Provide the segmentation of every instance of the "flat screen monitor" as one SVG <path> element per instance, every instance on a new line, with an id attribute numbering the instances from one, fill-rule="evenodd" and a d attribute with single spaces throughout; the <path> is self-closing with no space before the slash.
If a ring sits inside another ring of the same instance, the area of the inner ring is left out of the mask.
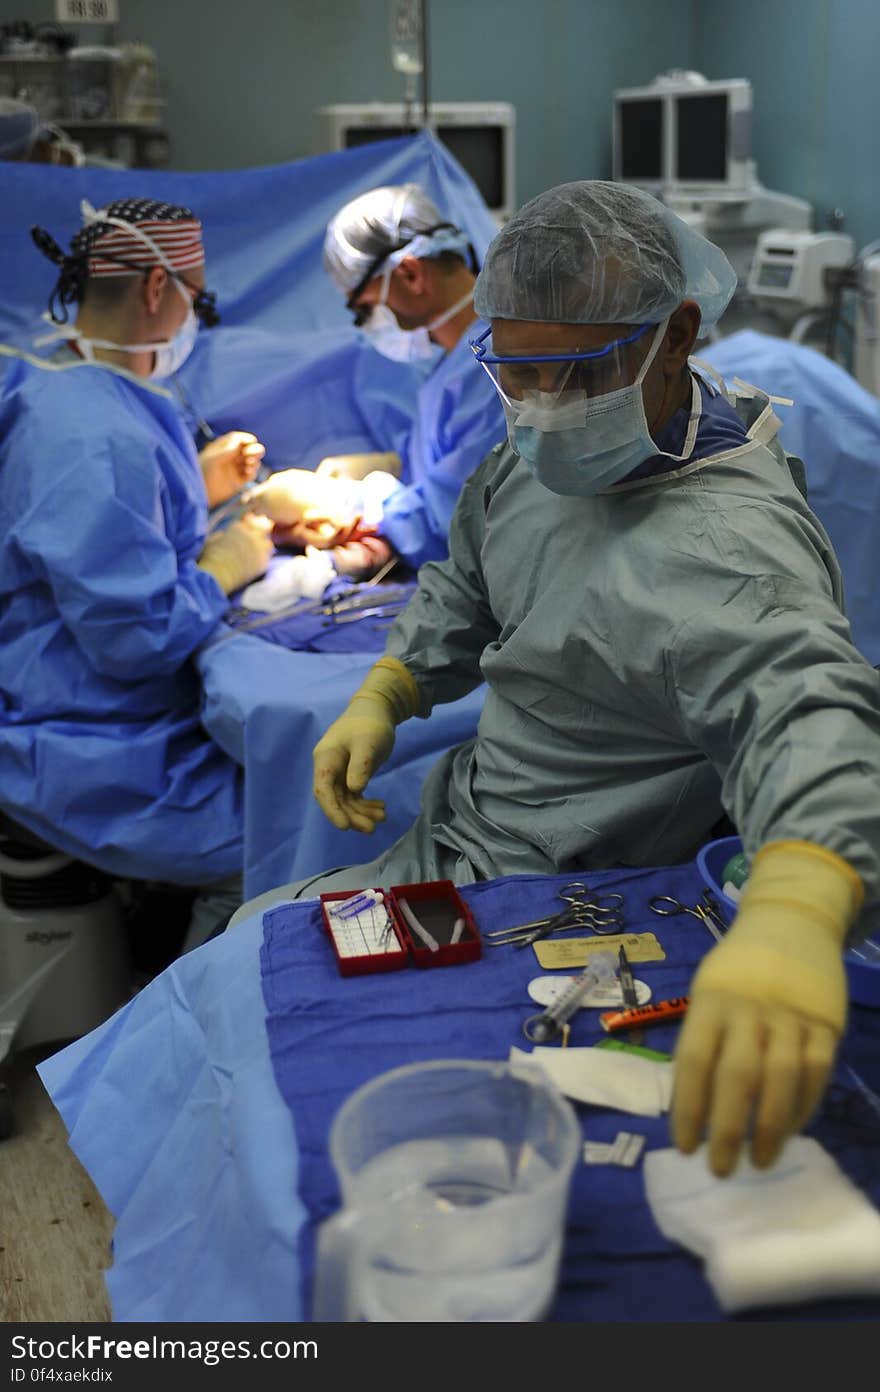
<path id="1" fill-rule="evenodd" d="M 499 223 L 509 217 L 515 208 L 514 150 L 515 114 L 513 106 L 507 103 L 438 103 L 431 104 L 429 112 L 431 130 L 473 180 L 484 202 Z M 413 133 L 413 124 L 407 124 L 407 113 L 402 103 L 345 104 L 317 109 L 313 115 L 314 153 L 353 148 L 378 141 L 398 138 Z"/>
<path id="2" fill-rule="evenodd" d="M 666 181 L 668 162 L 666 148 L 667 142 L 668 104 L 663 95 L 651 89 L 620 90 L 614 94 L 613 133 L 613 178 L 633 183 L 653 191 L 660 190 Z"/>
<path id="3" fill-rule="evenodd" d="M 675 153 L 675 182 L 693 182 L 704 184 L 726 180 L 728 169 L 729 96 L 726 92 L 704 94 L 698 93 L 677 96 L 675 100 L 676 124 Z"/>
<path id="4" fill-rule="evenodd" d="M 642 89 L 622 89 L 614 93 L 613 178 L 634 183 L 653 192 L 680 189 L 735 195 L 751 186 L 755 174 L 750 157 L 752 94 L 750 82 L 742 78 L 722 81 L 675 80 L 672 74 Z"/>
<path id="5" fill-rule="evenodd" d="M 487 207 L 494 210 L 504 204 L 504 183 L 503 134 L 499 127 L 471 125 L 437 125 L 435 134 L 474 181 Z M 345 148 L 351 148 L 382 140 L 395 139 L 411 133 L 411 128 L 400 126 L 350 127 L 345 131 Z"/>
<path id="6" fill-rule="evenodd" d="M 645 182 L 658 183 L 663 182 L 664 104 L 660 97 L 641 97 L 621 102 L 618 111 L 620 139 L 620 179 L 638 184 Z"/>

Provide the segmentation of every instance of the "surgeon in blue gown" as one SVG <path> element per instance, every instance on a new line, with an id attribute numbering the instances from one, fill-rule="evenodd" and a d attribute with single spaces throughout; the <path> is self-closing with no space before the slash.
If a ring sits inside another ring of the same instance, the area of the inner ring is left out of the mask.
<path id="1" fill-rule="evenodd" d="M 29 103 L 8 97 L 0 97 L 0 162 L 26 162 L 81 166 L 87 162 L 84 151 L 59 127 L 42 123 L 37 109 Z"/>
<path id="2" fill-rule="evenodd" d="M 240 895 L 242 856 L 242 770 L 213 743 L 199 723 L 200 688 L 191 656 L 218 632 L 230 592 L 265 572 L 272 549 L 266 521 L 248 517 L 207 539 L 208 492 L 217 502 L 255 462 L 215 448 L 214 467 L 203 470 L 173 394 L 164 383 L 189 353 L 200 322 L 217 318 L 212 296 L 205 291 L 201 225 L 189 210 L 132 198 L 97 211 L 83 205 L 85 224 L 66 255 L 46 232 L 35 228 L 36 243 L 60 268 L 52 303 L 57 319 L 67 321 L 69 304 L 78 303 L 77 319 L 60 327 L 64 345 L 47 360 L 2 348 L 0 407 L 0 805 L 6 813 L 52 844 L 112 874 L 197 887 L 195 934 L 228 916 Z"/>
<path id="3" fill-rule="evenodd" d="M 318 476 L 353 480 L 352 505 L 361 521 L 354 531 L 310 526 L 305 515 L 311 484 L 304 471 L 290 470 L 275 474 L 252 505 L 286 529 L 278 534 L 295 543 L 331 549 L 337 571 L 363 580 L 397 556 L 413 569 L 447 556 L 449 526 L 463 484 L 505 432 L 502 405 L 484 373 L 475 370 L 467 339 L 483 328 L 473 308 L 476 261 L 466 235 L 444 217 L 416 184 L 376 188 L 346 204 L 329 223 L 324 242 L 324 267 L 344 295 L 356 324 L 378 352 L 423 374 L 414 423 L 400 455 L 390 451 L 329 456 L 318 465 Z"/>
<path id="4" fill-rule="evenodd" d="M 7 97 L 0 97 L 0 161 L 25 161 L 29 159 L 34 145 L 39 138 L 45 134 L 36 109 L 28 103 Z"/>

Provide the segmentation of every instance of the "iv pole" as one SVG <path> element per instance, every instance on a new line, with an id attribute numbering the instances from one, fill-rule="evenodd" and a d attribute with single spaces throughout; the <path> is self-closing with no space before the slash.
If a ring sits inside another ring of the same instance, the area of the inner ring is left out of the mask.
<path id="1" fill-rule="evenodd" d="M 420 16 L 421 83 L 423 128 L 427 129 L 429 124 L 429 40 L 428 36 L 429 10 L 429 0 L 419 0 Z"/>
<path id="2" fill-rule="evenodd" d="M 428 0 L 397 0 L 392 13 L 391 30 L 391 53 L 393 67 L 406 75 L 403 123 L 405 131 L 413 133 L 429 125 L 430 117 L 429 38 L 428 34 L 429 16 Z M 420 91 L 416 80 L 420 76 Z M 415 113 L 421 107 L 420 116 Z"/>

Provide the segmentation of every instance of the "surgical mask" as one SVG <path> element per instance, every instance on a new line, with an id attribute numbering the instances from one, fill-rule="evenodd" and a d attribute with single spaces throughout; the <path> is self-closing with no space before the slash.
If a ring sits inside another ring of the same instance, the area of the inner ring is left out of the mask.
<path id="1" fill-rule="evenodd" d="M 657 327 L 652 344 L 633 384 L 598 397 L 589 397 L 582 391 L 563 394 L 562 398 L 538 391 L 525 391 L 521 399 L 503 399 L 510 443 L 532 473 L 548 490 L 564 496 L 593 496 L 621 481 L 647 459 L 660 454 L 678 461 L 688 458 L 693 450 L 701 409 L 701 397 L 695 381 L 692 386 L 691 418 L 682 454 L 659 451 L 650 434 L 644 407 L 642 383 L 656 355 L 668 325 L 668 318 Z"/>
<path id="2" fill-rule="evenodd" d="M 431 368 L 443 352 L 442 347 L 431 340 L 426 329 L 405 330 L 400 327 L 393 313 L 385 303 L 379 303 L 372 308 L 370 315 L 361 329 L 371 347 L 383 356 L 393 361 Z"/>
<path id="3" fill-rule="evenodd" d="M 75 342 L 86 360 L 94 362 L 94 349 L 98 348 L 134 354 L 154 353 L 153 367 L 146 376 L 154 380 L 164 380 L 178 371 L 191 354 L 196 341 L 199 325 L 189 294 L 175 279 L 173 283 L 187 304 L 187 314 L 182 324 L 171 339 L 154 343 L 122 344 L 113 341 L 89 338 L 73 325 L 57 325 L 47 313 L 41 316 L 54 326 L 52 332 L 34 340 L 35 346 L 43 346 L 53 341 L 62 340 Z"/>
<path id="4" fill-rule="evenodd" d="M 474 298 L 472 289 L 456 303 L 425 325 L 411 330 L 402 329 L 386 302 L 387 298 L 389 278 L 385 277 L 380 299 L 361 328 L 371 346 L 390 360 L 406 363 L 429 372 L 445 354 L 446 350 L 430 338 L 430 333 L 450 320 Z"/>
<path id="5" fill-rule="evenodd" d="M 171 339 L 153 346 L 155 355 L 153 366 L 149 374 L 150 378 L 162 380 L 168 378 L 178 371 L 189 357 L 194 348 L 199 328 L 199 322 L 188 294 L 175 279 L 175 284 L 187 302 L 187 314 L 182 324 Z"/>

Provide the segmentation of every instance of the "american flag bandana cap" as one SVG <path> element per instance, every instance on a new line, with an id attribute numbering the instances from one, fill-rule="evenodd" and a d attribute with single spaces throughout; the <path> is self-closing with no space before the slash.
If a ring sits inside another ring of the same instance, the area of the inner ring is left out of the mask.
<path id="1" fill-rule="evenodd" d="M 204 260 L 201 223 L 189 209 L 145 199 L 131 199 L 117 201 L 97 210 L 85 199 L 82 203 L 83 230 L 74 239 L 72 250 L 88 252 L 88 276 L 96 278 L 127 274 L 159 264 L 174 273 L 201 266 Z M 75 245 L 80 239 L 87 244 L 81 248 Z"/>

